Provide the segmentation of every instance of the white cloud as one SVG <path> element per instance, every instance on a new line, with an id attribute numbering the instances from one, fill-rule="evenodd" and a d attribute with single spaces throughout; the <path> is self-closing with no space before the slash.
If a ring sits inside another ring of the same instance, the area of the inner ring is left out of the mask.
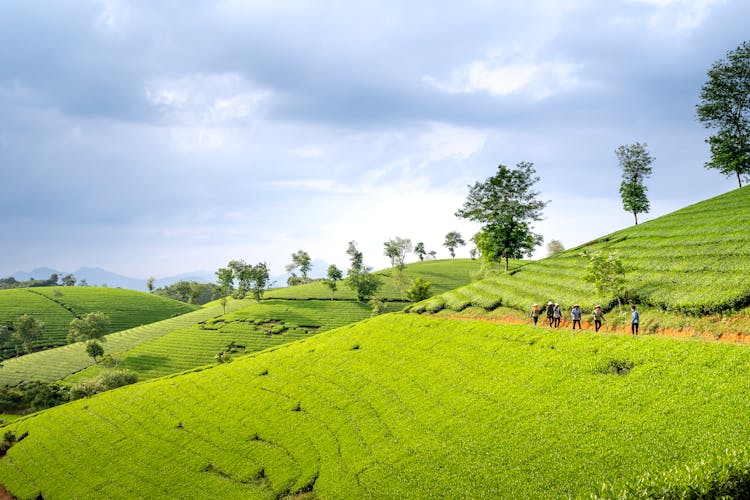
<path id="1" fill-rule="evenodd" d="M 447 93 L 467 93 L 486 92 L 494 96 L 504 96 L 516 93 L 527 93 L 535 99 L 543 99 L 574 88 L 581 84 L 578 74 L 581 65 L 563 61 L 537 61 L 532 57 L 513 56 L 509 57 L 499 55 L 473 61 L 453 71 L 448 79 L 442 80 L 432 76 L 423 76 L 422 81 Z"/>
<path id="2" fill-rule="evenodd" d="M 687 34 L 700 27 L 710 14 L 712 7 L 723 3 L 727 0 L 628 0 L 632 3 L 649 5 L 653 8 L 646 14 L 647 25 L 653 30 L 665 30 L 675 34 Z"/>

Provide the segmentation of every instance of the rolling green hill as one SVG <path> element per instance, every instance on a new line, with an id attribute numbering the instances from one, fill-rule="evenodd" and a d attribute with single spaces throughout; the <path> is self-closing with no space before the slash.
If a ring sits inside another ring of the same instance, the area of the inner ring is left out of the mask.
<path id="1" fill-rule="evenodd" d="M 115 288 L 81 287 L 61 287 L 57 286 L 4 290 L 0 290 L 0 325 L 11 325 L 16 318 L 23 314 L 30 314 L 45 324 L 44 337 L 34 343 L 34 350 L 65 345 L 70 321 L 74 318 L 89 312 L 102 311 L 108 314 L 111 320 L 111 328 L 114 332 L 158 321 L 195 310 L 195 306 L 151 294 Z M 0 351 L 5 357 L 16 354 L 16 345 L 10 342 L 0 347 Z"/>
<path id="2" fill-rule="evenodd" d="M 606 334 L 557 332 L 518 326 L 430 318 L 416 315 L 391 314 L 348 326 L 204 370 L 141 383 L 47 410 L 11 423 L 3 429 L 24 437 L 0 461 L 0 483 L 19 498 L 169 498 L 277 498 L 300 492 L 320 498 L 553 498 L 586 497 L 602 484 L 638 481 L 647 471 L 653 474 L 709 464 L 718 453 L 746 447 L 750 410 L 745 374 L 750 370 L 750 350 L 741 346 L 653 337 L 636 338 Z M 686 489 L 710 473 L 676 476 Z"/>
<path id="3" fill-rule="evenodd" d="M 322 282 L 269 291 L 266 298 L 260 305 L 249 299 L 229 301 L 227 307 L 228 315 L 220 317 L 223 310 L 218 301 L 204 305 L 203 309 L 180 317 L 111 335 L 103 348 L 121 362 L 121 367 L 136 371 L 142 379 L 175 373 L 213 362 L 219 353 L 229 352 L 235 357 L 242 354 L 271 347 L 367 318 L 371 315 L 371 306 L 354 300 L 354 294 L 341 282 L 334 301 L 330 300 L 330 291 Z M 94 377 L 102 371 L 102 367 L 93 363 L 79 343 L 6 361 L 0 373 L 0 384 L 14 384 L 24 380 L 53 381 L 63 379 L 71 383 Z M 441 291 L 468 283 L 471 279 L 471 274 L 479 269 L 479 262 L 465 259 L 413 263 L 406 266 L 403 274 L 409 281 L 418 275 L 435 283 L 436 290 Z M 400 296 L 387 277 L 392 269 L 383 272 L 386 285 L 378 296 L 392 301 L 386 304 L 386 312 L 399 310 L 406 304 L 397 300 Z M 80 310 L 86 309 L 86 304 L 77 304 Z"/>
<path id="4" fill-rule="evenodd" d="M 493 309 L 501 305 L 526 311 L 534 303 L 558 302 L 566 309 L 579 302 L 584 310 L 590 310 L 597 302 L 611 308 L 616 302 L 615 296 L 599 296 L 592 284 L 582 281 L 588 259 L 581 252 L 617 252 L 628 269 L 626 276 L 629 300 L 663 310 L 699 315 L 720 313 L 737 310 L 750 304 L 750 187 L 745 187 L 688 207 L 645 223 L 616 232 L 552 257 L 530 263 L 513 273 L 497 275 L 429 299 L 410 308 L 415 312 L 435 312 L 445 308 L 458 311 L 470 306 Z"/>

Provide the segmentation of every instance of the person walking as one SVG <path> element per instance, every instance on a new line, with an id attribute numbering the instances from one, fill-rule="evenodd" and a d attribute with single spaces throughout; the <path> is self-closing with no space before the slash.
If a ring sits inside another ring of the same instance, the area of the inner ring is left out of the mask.
<path id="1" fill-rule="evenodd" d="M 559 303 L 555 303 L 553 309 L 553 320 L 554 328 L 558 328 L 560 325 L 561 320 L 562 316 L 560 306 L 559 308 Z"/>
<path id="2" fill-rule="evenodd" d="M 554 319 L 554 305 L 552 301 L 549 301 L 547 305 L 546 310 L 547 325 L 550 327 L 554 326 L 553 325 Z"/>
<path id="3" fill-rule="evenodd" d="M 530 315 L 531 319 L 532 317 L 534 327 L 538 326 L 537 325 L 538 319 L 540 315 L 540 310 L 538 304 L 533 304 L 532 307 Z"/>
<path id="4" fill-rule="evenodd" d="M 594 318 L 595 330 L 597 333 L 601 327 L 603 319 L 606 321 L 606 318 L 604 317 L 602 309 L 600 305 L 596 305 L 592 313 Z"/>
<path id="5" fill-rule="evenodd" d="M 635 305 L 631 305 L 632 314 L 631 315 L 631 334 L 637 336 L 639 328 L 639 314 L 637 310 Z"/>
<path id="6" fill-rule="evenodd" d="M 579 304 L 575 304 L 572 309 L 571 312 L 573 324 L 573 330 L 577 329 L 576 328 L 576 324 L 577 324 L 579 329 L 582 329 L 581 324 L 582 311 L 581 310 Z"/>

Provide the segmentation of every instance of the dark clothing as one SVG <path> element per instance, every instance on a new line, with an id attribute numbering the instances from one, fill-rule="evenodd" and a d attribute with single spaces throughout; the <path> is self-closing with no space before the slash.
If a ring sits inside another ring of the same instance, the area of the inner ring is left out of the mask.
<path id="1" fill-rule="evenodd" d="M 639 323 L 631 323 L 631 334 L 634 335 L 638 335 L 638 333 Z"/>
<path id="2" fill-rule="evenodd" d="M 594 321 L 595 327 L 595 331 L 598 332 L 601 327 L 602 323 L 600 320 L 596 319 Z"/>
<path id="3" fill-rule="evenodd" d="M 577 324 L 579 329 L 582 329 L 581 324 L 581 320 L 579 319 L 573 319 L 573 330 L 577 329 L 576 328 L 576 324 Z"/>

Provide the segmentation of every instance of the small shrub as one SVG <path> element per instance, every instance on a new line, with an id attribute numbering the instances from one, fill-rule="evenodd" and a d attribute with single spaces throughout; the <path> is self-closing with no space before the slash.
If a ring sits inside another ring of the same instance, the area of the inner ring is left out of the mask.
<path id="1" fill-rule="evenodd" d="M 633 362 L 626 359 L 616 359 L 612 358 L 607 363 L 600 367 L 598 371 L 603 374 L 614 374 L 623 376 L 629 374 L 631 370 L 634 366 Z"/>

